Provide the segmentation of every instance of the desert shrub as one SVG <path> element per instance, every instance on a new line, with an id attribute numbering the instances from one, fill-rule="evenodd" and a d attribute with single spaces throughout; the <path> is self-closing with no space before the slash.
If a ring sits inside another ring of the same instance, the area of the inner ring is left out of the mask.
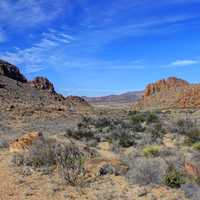
<path id="1" fill-rule="evenodd" d="M 152 138 L 155 142 L 156 139 L 160 139 L 164 136 L 165 132 L 165 130 L 163 128 L 161 123 L 158 123 L 154 124 L 154 125 L 151 129 L 150 131 L 152 136 Z"/>
<path id="2" fill-rule="evenodd" d="M 168 186 L 174 188 L 179 188 L 184 182 L 183 174 L 176 169 L 173 165 L 170 165 L 168 168 L 164 177 L 164 183 Z"/>
<path id="3" fill-rule="evenodd" d="M 148 124 L 152 123 L 159 122 L 159 118 L 157 114 L 153 112 L 131 112 L 130 114 L 129 112 L 129 117 L 132 123 L 135 124 L 146 122 Z"/>
<path id="4" fill-rule="evenodd" d="M 58 167 L 59 173 L 65 182 L 70 184 L 74 186 L 80 183 L 81 177 L 84 173 L 84 163 L 85 159 L 83 154 L 79 151 L 79 149 L 73 146 L 57 145 L 55 149 L 55 154 L 56 162 Z"/>
<path id="5" fill-rule="evenodd" d="M 165 162 L 162 159 L 158 158 L 146 159 L 148 158 L 132 158 L 131 160 L 129 156 L 129 159 L 123 161 L 129 166 L 129 170 L 127 174 L 126 173 L 126 177 L 130 183 L 143 185 L 154 184 L 161 184 L 162 182 L 163 177 L 165 173 L 167 166 Z"/>
<path id="6" fill-rule="evenodd" d="M 46 167 L 57 166 L 62 179 L 67 183 L 74 185 L 78 184 L 79 180 L 81 180 L 80 178 L 84 171 L 84 167 L 83 166 L 85 158 L 84 156 L 77 147 L 63 144 L 60 144 L 56 142 L 50 142 L 47 140 L 43 140 L 45 141 L 38 141 L 33 143 L 29 149 L 29 150 L 19 154 L 15 154 L 12 159 L 12 162 L 18 166 L 24 165 L 25 166 L 29 166 L 35 168 Z"/>
<path id="7" fill-rule="evenodd" d="M 151 145 L 153 146 L 148 146 L 143 149 L 143 153 L 146 157 L 153 156 L 158 156 L 160 151 L 160 147 L 156 145 Z"/>
<path id="8" fill-rule="evenodd" d="M 118 141 L 118 144 L 123 147 L 127 148 L 136 144 L 134 134 L 132 134 L 132 132 L 128 130 L 120 129 L 118 130 L 117 130 L 111 134 L 108 138 L 112 141 L 113 144 L 114 141 Z"/>
<path id="9" fill-rule="evenodd" d="M 200 142 L 197 142 L 193 144 L 193 148 L 196 150 L 200 151 Z"/>
<path id="10" fill-rule="evenodd" d="M 148 112 L 146 117 L 146 121 L 148 124 L 152 123 L 159 122 L 159 118 L 156 113 L 150 112 Z"/>
<path id="11" fill-rule="evenodd" d="M 140 113 L 138 113 L 128 116 L 130 117 L 130 121 L 134 124 L 142 123 L 145 122 L 145 116 L 144 115 Z"/>
<path id="12" fill-rule="evenodd" d="M 13 162 L 19 166 L 20 165 L 30 166 L 35 167 L 49 166 L 55 164 L 54 152 L 53 151 L 50 144 L 48 142 L 44 141 L 35 141 L 31 146 L 28 151 L 26 151 L 22 154 L 15 154 L 12 160 Z"/>
<path id="13" fill-rule="evenodd" d="M 193 121 L 189 119 L 185 119 L 185 120 L 183 119 L 181 119 L 177 121 L 176 125 L 178 129 L 178 131 L 177 129 L 178 133 L 185 135 L 189 134 L 187 133 L 193 131 L 196 127 L 196 125 Z"/>
<path id="14" fill-rule="evenodd" d="M 200 141 L 200 130 L 196 129 L 192 130 L 191 131 L 186 133 L 186 138 L 185 143 L 188 144 L 193 144 L 198 141 Z"/>
<path id="15" fill-rule="evenodd" d="M 90 139 L 94 138 L 94 131 L 93 133 L 90 129 L 82 128 L 84 129 L 73 130 L 69 130 L 71 129 L 66 130 L 66 132 L 65 136 L 71 137 L 78 140 L 85 139 L 87 140 Z"/>
<path id="16" fill-rule="evenodd" d="M 134 145 L 135 145 L 135 139 L 126 133 L 125 134 L 121 134 L 121 136 L 119 138 L 119 145 L 126 148 L 130 147 Z"/>

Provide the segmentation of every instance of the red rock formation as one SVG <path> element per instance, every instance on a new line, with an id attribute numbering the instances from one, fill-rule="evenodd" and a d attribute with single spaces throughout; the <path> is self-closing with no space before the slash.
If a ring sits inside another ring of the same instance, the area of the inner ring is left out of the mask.
<path id="1" fill-rule="evenodd" d="M 144 92 L 144 96 L 134 105 L 134 109 L 138 110 L 139 109 L 145 110 L 152 109 L 158 109 L 179 108 L 199 108 L 200 106 L 200 85 L 189 84 L 188 82 L 174 77 L 169 77 L 171 78 L 161 80 L 156 82 L 157 83 L 149 84 Z"/>
<path id="2" fill-rule="evenodd" d="M 6 76 L 10 78 L 20 82 L 25 83 L 27 82 L 27 80 L 24 75 L 20 73 L 19 69 L 15 66 L 9 63 L 2 60 L 0 60 L 0 75 Z"/>
<path id="3" fill-rule="evenodd" d="M 149 96 L 154 95 L 159 92 L 163 90 L 165 90 L 169 89 L 173 87 L 177 88 L 178 87 L 184 87 L 189 85 L 189 83 L 183 80 L 175 78 L 176 77 L 171 77 L 167 79 L 164 79 L 160 80 L 155 83 L 151 84 L 148 85 L 145 91 L 144 96 L 145 97 Z"/>

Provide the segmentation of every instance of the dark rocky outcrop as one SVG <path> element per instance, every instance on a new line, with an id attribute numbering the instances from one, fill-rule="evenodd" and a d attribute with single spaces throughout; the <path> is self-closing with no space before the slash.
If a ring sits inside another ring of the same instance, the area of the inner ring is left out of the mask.
<path id="1" fill-rule="evenodd" d="M 45 90 L 51 92 L 51 93 L 55 93 L 55 90 L 53 85 L 47 78 L 43 77 L 36 77 L 34 80 L 30 81 L 30 84 L 34 87 L 41 90 Z"/>
<path id="2" fill-rule="evenodd" d="M 0 61 L 0 75 L 6 76 L 10 78 L 20 82 L 25 83 L 27 82 L 27 80 L 24 75 L 20 73 L 19 69 L 15 66 L 5 61 L 1 60 Z"/>

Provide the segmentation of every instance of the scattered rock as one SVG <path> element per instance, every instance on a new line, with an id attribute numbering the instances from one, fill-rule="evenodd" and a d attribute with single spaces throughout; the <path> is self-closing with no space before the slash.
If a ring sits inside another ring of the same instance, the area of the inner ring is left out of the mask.
<path id="1" fill-rule="evenodd" d="M 22 175 L 27 176 L 28 176 L 32 175 L 33 171 L 30 167 L 24 167 L 22 170 Z"/>
<path id="2" fill-rule="evenodd" d="M 111 164 L 107 164 L 103 166 L 102 166 L 99 171 L 99 175 L 102 176 L 109 174 L 115 174 L 115 169 Z"/>
<path id="3" fill-rule="evenodd" d="M 139 188 L 137 192 L 137 196 L 140 197 L 146 196 L 148 192 L 147 191 L 144 187 L 140 187 L 142 188 Z"/>

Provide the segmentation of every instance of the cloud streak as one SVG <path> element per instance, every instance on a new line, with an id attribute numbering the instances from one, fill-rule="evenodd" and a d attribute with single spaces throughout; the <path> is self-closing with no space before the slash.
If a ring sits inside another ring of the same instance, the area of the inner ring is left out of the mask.
<path id="1" fill-rule="evenodd" d="M 189 60 L 185 59 L 183 60 L 177 60 L 171 63 L 171 66 L 180 67 L 188 66 L 192 65 L 199 64 L 199 61 L 190 59 L 191 60 L 187 59 Z"/>
<path id="2" fill-rule="evenodd" d="M 56 31 L 51 30 L 47 33 L 43 33 L 41 40 L 31 46 L 32 47 L 21 49 L 22 48 L 17 48 L 12 51 L 9 51 L 4 53 L 0 55 L 1 58 L 6 60 L 10 62 L 23 67 L 25 73 L 31 73 L 40 71 L 48 67 L 48 63 L 52 63 L 50 62 L 55 58 L 54 53 L 56 53 L 57 49 L 70 44 L 73 38 L 67 34 L 58 32 Z"/>

